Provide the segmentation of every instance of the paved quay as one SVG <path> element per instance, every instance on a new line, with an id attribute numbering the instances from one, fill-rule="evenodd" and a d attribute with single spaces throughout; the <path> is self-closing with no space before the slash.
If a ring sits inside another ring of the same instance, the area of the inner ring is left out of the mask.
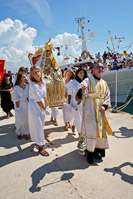
<path id="1" fill-rule="evenodd" d="M 110 148 L 106 150 L 106 157 L 101 161 L 95 160 L 95 164 L 91 165 L 87 162 L 85 156 L 80 156 L 77 150 L 78 135 L 73 135 L 71 129 L 68 131 L 64 131 L 64 123 L 62 117 L 62 110 L 60 109 L 60 115 L 58 119 L 59 126 L 55 127 L 50 120 L 50 116 L 46 116 L 46 124 L 44 128 L 45 130 L 46 143 L 47 149 L 50 154 L 50 157 L 44 157 L 39 154 L 35 144 L 30 141 L 26 141 L 25 139 L 19 140 L 16 138 L 14 125 L 15 117 L 9 119 L 5 119 L 5 115 L 0 108 L 0 198 L 3 199 L 75 199 L 119 199 L 131 199 L 133 196 L 133 115 L 122 112 L 117 113 L 113 113 L 109 110 L 106 114 L 110 124 L 114 133 L 113 136 L 109 136 L 109 142 Z"/>

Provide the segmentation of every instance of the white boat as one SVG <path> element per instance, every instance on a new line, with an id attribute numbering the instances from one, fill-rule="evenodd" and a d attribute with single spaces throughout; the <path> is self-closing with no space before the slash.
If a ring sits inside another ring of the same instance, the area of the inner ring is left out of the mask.
<path id="1" fill-rule="evenodd" d="M 102 76 L 103 79 L 107 82 L 111 92 L 111 100 L 113 106 L 115 104 L 116 108 L 118 104 L 124 104 L 129 98 L 133 97 L 133 68 L 126 68 L 122 69 L 116 70 L 111 70 L 103 73 Z M 69 69 L 73 67 L 73 66 L 77 66 L 86 64 L 91 65 L 94 61 L 94 60 L 87 57 L 87 59 L 82 58 L 84 59 L 82 61 L 74 63 L 66 63 L 59 67 L 62 69 Z M 81 30 L 82 46 L 82 52 L 88 51 L 87 50 L 86 41 L 84 34 L 84 28 L 83 24 L 85 24 L 81 21 L 85 18 L 76 18 L 76 21 Z M 110 34 L 111 41 L 113 48 L 112 52 L 115 52 L 116 54 L 116 50 L 113 44 L 113 40 L 109 30 L 109 36 Z M 109 62 L 113 61 L 114 60 L 109 60 Z M 119 37 L 118 39 L 120 39 Z"/>
<path id="2" fill-rule="evenodd" d="M 133 97 L 133 68 L 130 69 L 128 68 L 124 69 L 122 69 L 109 71 L 105 72 L 102 74 L 102 78 L 107 82 L 110 89 L 111 95 L 111 102 L 117 106 L 117 102 L 118 104 L 122 104 L 126 102 L 129 97 Z"/>

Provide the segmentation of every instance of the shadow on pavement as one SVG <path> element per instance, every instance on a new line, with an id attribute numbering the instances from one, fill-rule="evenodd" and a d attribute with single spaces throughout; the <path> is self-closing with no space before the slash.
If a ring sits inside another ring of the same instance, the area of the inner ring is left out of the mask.
<path id="1" fill-rule="evenodd" d="M 35 148 L 36 144 L 32 144 L 32 145 L 22 150 L 15 152 L 14 153 L 2 156 L 0 156 L 0 167 L 2 167 L 17 161 L 29 158 L 34 156 L 38 156 L 39 154 L 39 153 L 34 151 L 34 146 Z"/>
<path id="2" fill-rule="evenodd" d="M 70 180 L 74 175 L 74 173 L 64 173 L 62 176 L 55 179 L 50 183 L 49 183 L 37 188 L 38 192 L 41 188 L 44 188 L 50 185 L 52 185 L 58 183 L 62 181 L 68 181 L 70 184 L 71 181 Z"/>
<path id="3" fill-rule="evenodd" d="M 54 148 L 58 148 L 62 146 L 63 144 L 72 143 L 79 140 L 77 139 L 79 138 L 75 138 L 72 134 L 67 134 L 67 136 L 63 138 L 61 138 L 55 139 L 51 141 L 50 142 L 49 137 L 46 133 L 45 138 L 47 142 L 48 142 L 47 147 Z"/>
<path id="4" fill-rule="evenodd" d="M 6 118 L 6 114 L 5 116 L 1 116 L 0 119 L 0 121 L 5 119 Z"/>
<path id="5" fill-rule="evenodd" d="M 2 167 L 9 164 L 20 160 L 29 158 L 33 156 L 37 156 L 39 154 L 38 152 L 34 152 L 34 148 L 36 145 L 37 144 L 32 144 L 32 145 L 24 149 L 21 148 L 22 145 L 28 142 L 32 142 L 29 140 L 28 141 L 23 138 L 24 139 L 18 140 L 16 137 L 15 131 L 15 127 L 14 124 L 8 124 L 0 127 L 0 147 L 5 147 L 3 148 L 9 149 L 15 147 L 19 148 L 18 149 L 18 151 L 13 153 L 1 156 L 0 157 L 0 167 Z"/>
<path id="6" fill-rule="evenodd" d="M 116 131 L 114 132 L 114 136 L 117 138 L 129 138 L 133 137 L 133 129 L 129 129 L 125 127 L 122 127 L 118 129 L 121 131 Z M 120 136 L 118 136 L 119 133 Z"/>
<path id="7" fill-rule="evenodd" d="M 133 176 L 131 176 L 127 174 L 122 172 L 121 169 L 122 168 L 126 166 L 130 166 L 133 167 L 133 164 L 129 162 L 126 162 L 117 167 L 109 168 L 105 168 L 104 171 L 109 172 L 111 172 L 113 175 L 114 177 L 116 173 L 117 174 L 120 175 L 122 180 L 130 184 L 133 184 Z"/>
<path id="8" fill-rule="evenodd" d="M 88 164 L 85 156 L 83 156 L 79 155 L 77 150 L 76 150 L 55 159 L 51 162 L 46 164 L 39 168 L 34 171 L 31 176 L 32 180 L 32 185 L 29 189 L 29 191 L 33 193 L 36 192 L 40 191 L 42 187 L 44 187 L 52 184 L 55 183 L 59 182 L 63 180 L 67 180 L 71 179 L 74 175 L 73 173 L 70 173 L 66 175 L 65 174 L 64 172 L 75 170 L 83 170 L 87 168 L 88 168 L 89 164 Z M 44 178 L 46 174 L 49 174 L 53 172 L 63 172 L 64 175 L 61 177 L 57 179 L 53 182 L 49 184 L 46 184 L 40 187 L 38 185 L 40 181 Z M 97 165 L 96 163 L 91 166 L 95 166 Z M 59 181 L 56 181 L 57 180 Z"/>
<path id="9" fill-rule="evenodd" d="M 15 132 L 15 125 L 13 124 L 7 124 L 0 127 L 0 147 L 3 147 L 8 149 L 13 147 L 17 147 L 19 151 L 20 149 L 21 151 L 21 145 L 22 145 L 28 142 L 32 142 L 29 140 L 28 141 L 24 139 L 24 138 L 20 140 L 19 139 L 18 140 L 16 135 Z"/>

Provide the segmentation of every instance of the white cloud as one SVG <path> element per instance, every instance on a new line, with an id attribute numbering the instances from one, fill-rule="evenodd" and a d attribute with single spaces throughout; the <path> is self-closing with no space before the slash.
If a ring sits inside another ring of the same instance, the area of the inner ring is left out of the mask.
<path id="1" fill-rule="evenodd" d="M 37 36 L 36 29 L 29 27 L 25 24 L 24 24 L 19 20 L 13 20 L 9 18 L 2 21 L 0 21 L 0 27 L 2 27 L 0 30 L 0 59 L 5 59 L 6 61 L 5 67 L 7 70 L 11 70 L 13 72 L 17 72 L 18 68 L 22 66 L 26 67 L 30 67 L 30 63 L 28 59 L 28 56 L 29 52 L 34 53 L 35 49 L 35 47 L 33 44 L 33 42 L 36 36 Z M 52 40 L 53 46 L 56 47 L 60 47 L 60 51 L 61 55 L 57 57 L 57 50 L 53 51 L 56 59 L 59 65 L 63 64 L 64 55 L 66 52 L 69 56 L 72 62 L 74 61 L 74 57 L 79 57 L 81 53 L 80 46 L 81 48 L 81 43 L 76 43 L 77 38 L 79 37 L 75 34 L 65 33 L 61 34 L 59 34 L 54 38 Z M 68 50 L 65 49 L 65 45 L 68 45 Z M 42 44 L 46 42 L 48 41 L 42 41 Z"/>
<path id="2" fill-rule="evenodd" d="M 0 59 L 5 59 L 6 61 L 5 68 L 14 72 L 16 72 L 20 66 L 21 67 L 22 65 L 26 67 L 29 66 L 30 66 L 28 58 L 28 53 L 30 52 L 34 52 L 33 41 L 35 39 L 36 35 L 36 29 L 29 27 L 28 28 L 26 24 L 22 24 L 22 22 L 18 20 L 13 20 L 9 18 L 8 19 L 1 21 L 0 24 L 1 29 L 0 30 Z"/>
<path id="3" fill-rule="evenodd" d="M 57 56 L 57 50 L 54 51 L 54 54 L 57 61 L 59 65 L 62 65 L 63 63 L 64 56 L 66 53 L 69 57 L 71 62 L 74 62 L 74 57 L 79 57 L 81 53 L 80 46 L 81 48 L 81 43 L 76 43 L 76 40 L 78 40 L 78 36 L 76 34 L 66 33 L 66 32 L 62 34 L 59 34 L 55 37 L 56 38 L 51 40 L 55 48 L 56 47 L 61 47 L 60 50 L 61 54 L 60 56 Z M 65 45 L 68 45 L 68 49 L 66 51 Z M 60 46 L 64 46 L 62 47 Z"/>

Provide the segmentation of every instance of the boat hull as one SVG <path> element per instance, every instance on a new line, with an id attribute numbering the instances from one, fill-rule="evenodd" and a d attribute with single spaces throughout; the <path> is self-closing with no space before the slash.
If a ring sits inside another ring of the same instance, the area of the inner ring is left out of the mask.
<path id="1" fill-rule="evenodd" d="M 117 74 L 117 103 L 118 103 L 122 104 L 126 102 L 130 94 L 131 98 L 133 95 L 133 91 L 132 93 L 133 87 L 133 68 L 129 69 L 121 69 L 117 71 L 116 70 L 104 72 L 102 75 L 102 78 L 107 82 L 110 89 L 111 95 L 111 102 L 114 103 L 115 103 L 116 99 L 116 72 Z"/>

